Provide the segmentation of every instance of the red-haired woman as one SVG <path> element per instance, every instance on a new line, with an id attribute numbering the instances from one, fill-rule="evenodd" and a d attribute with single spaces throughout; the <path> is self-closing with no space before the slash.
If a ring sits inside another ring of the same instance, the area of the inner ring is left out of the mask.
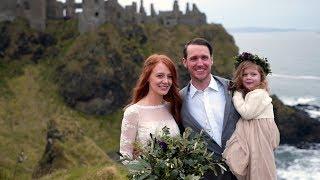
<path id="1" fill-rule="evenodd" d="M 181 100 L 177 83 L 177 74 L 175 66 L 171 59 L 164 55 L 153 54 L 145 60 L 143 68 L 138 81 L 134 89 L 131 103 L 125 110 L 122 122 L 120 142 L 120 153 L 124 156 L 135 158 L 134 148 L 134 144 L 138 143 L 143 146 L 146 146 L 151 134 L 155 134 L 165 126 L 169 128 L 170 134 L 172 137 L 180 134 L 178 126 L 180 119 Z"/>

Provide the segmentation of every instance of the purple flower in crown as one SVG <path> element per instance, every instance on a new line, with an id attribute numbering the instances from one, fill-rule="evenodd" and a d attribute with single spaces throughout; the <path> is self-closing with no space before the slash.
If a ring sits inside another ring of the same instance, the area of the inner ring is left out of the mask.
<path id="1" fill-rule="evenodd" d="M 246 60 L 252 59 L 253 57 L 253 55 L 252 54 L 247 52 L 243 52 L 241 55 L 241 59 Z"/>
<path id="2" fill-rule="evenodd" d="M 168 149 L 168 146 L 166 142 L 162 141 L 158 141 L 158 143 L 162 150 L 165 151 Z"/>

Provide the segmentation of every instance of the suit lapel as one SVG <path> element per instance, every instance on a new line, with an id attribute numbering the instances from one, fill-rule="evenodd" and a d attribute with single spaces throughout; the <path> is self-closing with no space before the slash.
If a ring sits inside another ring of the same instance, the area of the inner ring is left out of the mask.
<path id="1" fill-rule="evenodd" d="M 189 83 L 182 93 L 183 101 L 181 111 L 183 112 L 180 112 L 184 114 L 188 117 L 186 119 L 191 122 L 190 123 L 194 126 L 191 128 L 193 128 L 198 131 L 199 129 L 199 132 L 202 128 L 198 122 L 196 120 L 191 114 L 189 110 L 188 109 L 187 105 L 188 97 L 188 93 L 190 86 L 190 85 Z"/>
<path id="2" fill-rule="evenodd" d="M 183 112 L 180 112 L 186 114 L 187 118 L 186 118 L 192 125 L 192 129 L 197 132 L 200 132 L 203 128 L 198 122 L 192 115 L 188 109 L 187 106 L 188 97 L 188 93 L 190 85 L 189 83 L 182 93 L 183 101 L 181 111 Z M 204 132 L 203 132 L 205 136 L 210 138 L 215 144 L 217 144 L 205 130 Z"/>
<path id="3" fill-rule="evenodd" d="M 222 135 L 225 128 L 229 118 L 231 105 L 232 105 L 231 99 L 231 95 L 229 90 L 228 88 L 229 84 L 225 81 L 222 80 L 218 77 L 214 76 L 223 86 L 225 98 L 226 100 L 224 114 L 223 124 L 222 133 Z"/>

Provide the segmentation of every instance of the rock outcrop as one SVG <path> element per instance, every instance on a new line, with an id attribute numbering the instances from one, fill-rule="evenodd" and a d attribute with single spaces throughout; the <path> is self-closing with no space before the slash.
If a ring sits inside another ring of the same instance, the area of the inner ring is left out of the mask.
<path id="1" fill-rule="evenodd" d="M 86 166 L 93 166 L 106 163 L 110 161 L 109 157 L 105 153 L 102 149 L 97 146 L 91 139 L 85 136 L 82 128 L 76 122 L 72 120 L 62 116 L 52 119 L 48 122 L 47 137 L 47 142 L 46 147 L 41 159 L 38 164 L 33 173 L 33 178 L 38 178 L 48 174 L 50 174 L 58 170 L 67 169 L 72 169 L 73 167 Z"/>
<path id="2" fill-rule="evenodd" d="M 281 137 L 280 144 L 287 144 L 294 145 L 298 147 L 306 148 L 313 143 L 320 143 L 320 122 L 316 119 L 310 117 L 308 113 L 297 108 L 288 106 L 283 104 L 276 96 L 273 96 L 273 101 L 275 117 L 276 122 L 280 131 L 280 139 Z"/>

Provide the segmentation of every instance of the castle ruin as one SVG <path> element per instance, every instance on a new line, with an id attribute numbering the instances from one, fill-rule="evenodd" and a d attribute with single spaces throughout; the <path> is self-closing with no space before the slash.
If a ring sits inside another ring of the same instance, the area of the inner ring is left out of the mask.
<path id="1" fill-rule="evenodd" d="M 64 3 L 56 0 L 1 0 L 0 5 L 0 21 L 12 21 L 17 17 L 22 17 L 27 19 L 31 27 L 37 30 L 43 31 L 46 27 L 46 21 L 49 19 L 78 19 L 79 23 L 79 30 L 81 33 L 94 30 L 104 23 L 112 23 L 117 25 L 134 24 L 157 23 L 166 26 L 174 26 L 178 24 L 183 24 L 195 26 L 198 25 L 206 24 L 206 15 L 200 11 L 195 4 L 192 5 L 192 9 L 189 8 L 189 3 L 187 3 L 187 7 L 184 14 L 180 9 L 177 0 L 174 1 L 172 11 L 160 11 L 157 14 L 152 3 L 150 6 L 152 12 L 148 16 L 143 5 L 143 0 L 140 0 L 140 8 L 138 10 L 136 1 L 130 5 L 123 7 L 119 4 L 117 0 L 85 0 L 81 3 L 76 3 L 75 0 L 68 0 Z M 77 9 L 81 9 L 81 12 L 76 12 Z"/>

